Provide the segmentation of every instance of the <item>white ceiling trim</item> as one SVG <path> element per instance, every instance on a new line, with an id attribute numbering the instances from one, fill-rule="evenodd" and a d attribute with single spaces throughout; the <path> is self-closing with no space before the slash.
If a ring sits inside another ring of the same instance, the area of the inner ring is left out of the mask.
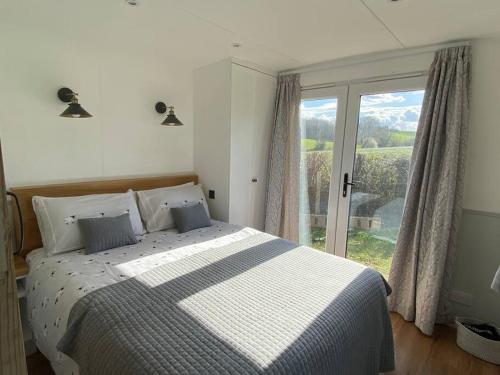
<path id="1" fill-rule="evenodd" d="M 302 73 L 318 71 L 355 65 L 387 60 L 395 58 L 431 53 L 443 48 L 447 48 L 470 45 L 470 41 L 459 41 L 447 43 L 436 44 L 425 46 L 401 49 L 389 51 L 366 54 L 339 59 L 313 64 L 298 68 L 286 70 L 279 72 L 280 75 L 284 75 L 296 73 Z"/>
<path id="2" fill-rule="evenodd" d="M 355 84 L 366 83 L 371 83 L 392 80 L 400 79 L 405 78 L 414 78 L 426 76 L 428 75 L 428 70 L 419 70 L 405 73 L 397 74 L 380 75 L 376 76 L 340 81 L 329 82 L 318 84 L 307 85 L 301 86 L 301 90 L 304 91 L 343 86 Z"/>

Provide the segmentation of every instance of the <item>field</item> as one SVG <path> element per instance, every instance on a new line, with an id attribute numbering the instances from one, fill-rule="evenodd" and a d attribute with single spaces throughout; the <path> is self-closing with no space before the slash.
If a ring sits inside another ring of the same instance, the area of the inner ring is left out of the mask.
<path id="1" fill-rule="evenodd" d="M 312 139 L 302 139 L 302 149 L 307 152 L 310 151 L 328 151 L 333 149 L 333 142 L 331 141 L 321 142 L 321 143 L 316 140 Z"/>
<path id="2" fill-rule="evenodd" d="M 380 142 L 380 147 L 371 147 L 358 140 L 357 150 L 378 150 L 403 149 L 412 148 L 413 143 L 415 136 L 415 132 L 405 131 L 391 130 L 384 142 Z M 330 141 L 321 142 L 315 139 L 310 139 L 304 138 L 302 141 L 302 147 L 303 151 L 315 151 L 332 150 L 333 148 L 334 142 Z"/>
<path id="3" fill-rule="evenodd" d="M 348 231 L 347 258 L 372 267 L 388 277 L 404 205 L 412 151 L 416 135 L 416 131 L 400 130 L 383 123 L 378 118 L 371 116 L 361 116 L 358 124 L 354 164 L 351 178 L 355 183 L 351 190 L 350 216 L 356 218 L 349 224 L 353 226 Z M 303 213 L 323 216 L 327 216 L 333 157 L 341 159 L 342 155 L 332 153 L 335 147 L 335 122 L 319 118 L 306 118 L 302 125 L 301 156 L 301 177 L 305 177 L 307 188 L 307 203 L 303 204 L 305 208 Z M 325 228 L 311 228 L 312 247 L 321 250 L 325 250 Z M 376 224 L 372 225 L 373 218 Z"/>
<path id="4" fill-rule="evenodd" d="M 407 174 L 413 146 L 409 145 L 386 147 L 364 147 L 359 143 L 356 148 L 355 178 L 358 182 L 356 190 L 362 193 L 369 193 L 377 196 L 378 198 L 369 203 L 359 206 L 355 216 L 364 216 L 371 217 L 375 215 L 375 211 L 381 207 L 405 196 Z M 378 230 L 365 231 L 358 229 L 351 229 L 348 234 L 348 250 L 347 258 L 362 263 L 379 271 L 386 277 L 388 277 L 398 229 L 397 223 L 401 213 L 396 210 L 388 214 L 384 219 L 385 226 Z M 303 155 L 306 159 L 308 183 L 312 184 L 316 183 L 318 174 L 322 176 L 321 190 L 328 189 L 331 170 L 331 151 L 334 147 L 334 142 L 321 142 L 311 139 L 302 139 L 302 145 Z M 321 250 L 325 249 L 325 228 L 312 228 L 312 247 Z M 390 135 L 399 143 L 407 143 L 416 133 L 395 131 Z M 388 227 L 387 224 L 396 222 L 396 226 Z M 311 202 L 315 197 L 310 197 Z"/>
<path id="5" fill-rule="evenodd" d="M 378 155 L 386 157 L 395 156 L 405 156 L 410 157 L 413 149 L 413 146 L 390 147 L 382 148 L 363 148 L 358 146 L 355 153 L 362 155 Z"/>
<path id="6" fill-rule="evenodd" d="M 391 241 L 385 240 L 372 234 L 362 231 L 350 231 L 348 235 L 348 250 L 347 258 L 373 268 L 380 272 L 384 277 L 388 278 L 393 253 L 395 244 Z M 314 228 L 312 231 L 312 247 L 319 250 L 324 251 L 325 247 L 325 229 L 321 228 Z"/>

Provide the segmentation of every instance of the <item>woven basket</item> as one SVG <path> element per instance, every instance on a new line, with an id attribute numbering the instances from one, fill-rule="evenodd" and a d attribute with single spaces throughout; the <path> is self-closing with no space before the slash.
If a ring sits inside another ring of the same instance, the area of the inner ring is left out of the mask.
<path id="1" fill-rule="evenodd" d="M 464 350 L 477 357 L 489 362 L 500 365 L 500 341 L 495 341 L 487 339 L 475 333 L 463 325 L 463 323 L 474 324 L 482 324 L 483 322 L 478 320 L 461 317 L 456 317 L 457 333 L 457 345 Z M 499 328 L 495 326 L 496 332 L 500 332 Z"/>

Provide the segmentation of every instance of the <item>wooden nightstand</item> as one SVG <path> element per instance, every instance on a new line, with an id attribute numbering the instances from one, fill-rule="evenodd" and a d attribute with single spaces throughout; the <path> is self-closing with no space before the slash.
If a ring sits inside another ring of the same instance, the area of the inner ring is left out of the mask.
<path id="1" fill-rule="evenodd" d="M 29 267 L 24 258 L 15 254 L 14 259 L 14 265 L 16 278 L 17 290 L 17 295 L 19 302 L 20 313 L 24 340 L 25 345 L 25 349 L 26 355 L 36 352 L 36 348 L 32 340 L 32 332 L 29 325 L 27 317 L 26 294 L 26 278 L 29 272 Z"/>
<path id="2" fill-rule="evenodd" d="M 24 298 L 26 294 L 26 290 L 25 289 L 26 285 L 25 280 L 26 282 L 26 277 L 29 271 L 28 265 L 23 257 L 16 255 L 14 257 L 14 263 L 18 295 L 18 299 Z"/>

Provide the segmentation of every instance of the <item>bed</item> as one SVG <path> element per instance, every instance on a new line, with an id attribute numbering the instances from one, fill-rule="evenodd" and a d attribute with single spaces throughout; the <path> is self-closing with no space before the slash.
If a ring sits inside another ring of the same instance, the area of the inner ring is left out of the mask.
<path id="1" fill-rule="evenodd" d="M 37 347 L 50 360 L 56 374 L 168 374 L 173 373 L 250 374 L 373 374 L 392 370 L 394 366 L 392 331 L 386 301 L 387 287 L 379 273 L 354 262 L 327 254 L 248 228 L 212 221 L 212 226 L 180 234 L 175 229 L 147 234 L 136 244 L 89 255 L 76 251 L 48 257 L 42 249 L 25 250 L 30 270 L 27 281 L 28 314 Z M 42 190 L 17 190 L 22 202 Z M 124 181 L 116 191 L 136 188 L 136 184 Z M 45 196 L 54 193 L 55 189 L 44 187 Z M 74 194 L 73 188 L 64 188 L 66 196 Z M 29 238 L 27 243 L 35 246 L 40 242 Z M 103 191 L 92 187 L 92 192 Z M 23 212 L 30 209 L 23 205 Z"/>

